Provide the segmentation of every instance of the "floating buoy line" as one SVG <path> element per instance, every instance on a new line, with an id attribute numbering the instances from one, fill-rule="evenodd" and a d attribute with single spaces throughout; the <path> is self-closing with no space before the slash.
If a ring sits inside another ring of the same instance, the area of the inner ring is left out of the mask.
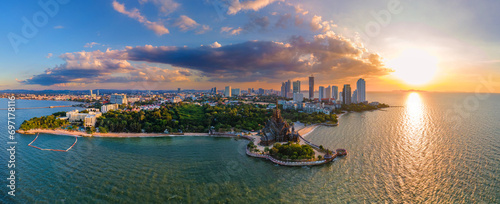
<path id="1" fill-rule="evenodd" d="M 55 149 L 43 149 L 39 147 L 32 145 L 33 142 L 35 142 L 39 135 L 39 133 L 38 133 L 34 140 L 30 143 L 29 142 L 28 146 L 39 149 L 39 150 L 50 151 L 55 151 L 66 152 L 70 150 L 77 142 L 77 138 L 79 138 L 75 136 L 75 141 L 69 148 L 65 150 Z"/>

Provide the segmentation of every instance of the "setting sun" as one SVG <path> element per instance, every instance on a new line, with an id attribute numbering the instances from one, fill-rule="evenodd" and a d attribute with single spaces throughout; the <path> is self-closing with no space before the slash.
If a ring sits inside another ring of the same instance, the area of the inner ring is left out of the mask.
<path id="1" fill-rule="evenodd" d="M 434 56 L 425 50 L 412 48 L 404 51 L 398 56 L 394 59 L 388 62 L 389 67 L 395 70 L 394 75 L 406 83 L 412 85 L 423 85 L 431 81 L 435 74 L 438 68 L 438 59 Z"/>

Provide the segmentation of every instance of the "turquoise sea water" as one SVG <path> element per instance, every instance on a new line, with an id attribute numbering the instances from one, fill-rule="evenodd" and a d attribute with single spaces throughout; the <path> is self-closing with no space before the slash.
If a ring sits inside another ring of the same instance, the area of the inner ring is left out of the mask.
<path id="1" fill-rule="evenodd" d="M 307 137 L 313 142 L 331 148 L 347 148 L 349 155 L 324 166 L 306 167 L 282 167 L 261 159 L 247 157 L 243 151 L 248 141 L 224 138 L 188 137 L 158 138 L 79 138 L 77 144 L 68 152 L 57 152 L 43 151 L 26 146 L 34 139 L 35 135 L 17 135 L 16 173 L 17 179 L 17 189 L 15 198 L 6 195 L 7 174 L 6 125 L 0 125 L 2 149 L 0 175 L 2 179 L 2 203 L 135 203 L 139 202 L 198 203 L 276 203 L 280 202 L 311 203 L 500 203 L 500 110 L 499 106 L 500 95 L 490 95 L 479 99 L 473 94 L 413 93 L 368 93 L 368 100 L 382 102 L 397 106 L 383 110 L 360 113 L 352 113 L 342 116 L 339 127 L 320 127 Z M 35 145 L 44 148 L 65 149 L 73 144 L 74 137 L 41 134 Z M 18 124 L 26 119 L 72 108 L 21 110 L 16 111 Z M 70 104 L 68 102 L 29 101 L 18 100 L 18 107 Z M 1 109 L 0 124 L 6 124 L 7 112 Z M 7 99 L 0 99 L 1 104 L 6 107 Z M 455 105 L 463 107 L 455 111 Z"/>

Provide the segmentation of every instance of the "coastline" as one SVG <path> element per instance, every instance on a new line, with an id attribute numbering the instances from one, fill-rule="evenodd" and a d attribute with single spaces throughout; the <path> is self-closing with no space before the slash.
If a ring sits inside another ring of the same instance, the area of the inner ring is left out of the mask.
<path id="1" fill-rule="evenodd" d="M 193 136 L 218 137 L 215 135 L 210 135 L 207 133 L 185 133 L 182 135 L 171 134 L 159 133 L 94 133 L 90 134 L 83 132 L 75 131 L 71 131 L 59 129 L 54 130 L 48 129 L 33 129 L 28 131 L 18 130 L 17 133 L 22 134 L 31 134 L 31 135 L 39 133 L 48 134 L 68 136 L 85 137 L 92 137 L 115 138 L 125 138 L 148 137 L 172 137 Z M 299 132 L 303 137 L 306 136 L 320 125 L 310 125 L 299 130 Z M 236 134 L 233 135 L 236 136 Z"/>
<path id="2" fill-rule="evenodd" d="M 123 138 L 144 137 L 167 137 L 190 136 L 211 136 L 207 133 L 184 133 L 184 135 L 176 135 L 160 133 L 97 133 L 89 134 L 84 132 L 74 131 L 62 130 L 58 129 L 54 130 L 46 129 L 35 129 L 26 131 L 20 130 L 16 131 L 21 134 L 34 134 L 41 133 L 45 134 L 62 135 L 66 136 L 89 137 L 100 137 L 119 138 Z"/>

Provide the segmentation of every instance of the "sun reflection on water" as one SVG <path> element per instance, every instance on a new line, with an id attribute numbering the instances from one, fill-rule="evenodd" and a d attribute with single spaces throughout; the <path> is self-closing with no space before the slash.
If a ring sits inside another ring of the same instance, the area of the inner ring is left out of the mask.
<path id="1" fill-rule="evenodd" d="M 423 125 L 424 111 L 424 107 L 420 94 L 415 92 L 411 92 L 413 93 L 410 93 L 406 101 L 406 124 L 408 129 L 409 127 L 411 133 L 416 133 L 416 132 L 419 128 L 419 127 Z"/>

